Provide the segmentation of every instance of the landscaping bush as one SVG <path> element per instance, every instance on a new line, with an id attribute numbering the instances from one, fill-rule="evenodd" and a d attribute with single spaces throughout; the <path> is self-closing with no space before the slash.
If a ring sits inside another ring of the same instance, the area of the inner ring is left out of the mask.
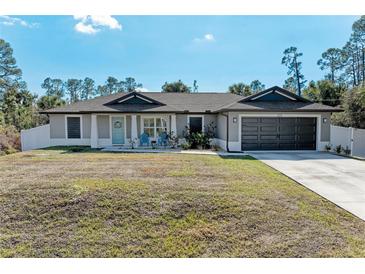
<path id="1" fill-rule="evenodd" d="M 186 127 L 186 129 L 184 132 L 184 136 L 186 140 L 186 142 L 191 146 L 189 147 L 194 148 L 205 149 L 210 148 L 211 141 L 214 137 L 215 133 L 215 127 L 213 122 L 205 126 L 204 132 L 195 132 L 191 133 L 189 127 Z"/>
<path id="2" fill-rule="evenodd" d="M 343 149 L 343 151 L 346 155 L 350 155 L 351 153 L 351 149 L 347 148 L 349 147 L 347 145 L 345 149 Z"/>
<path id="3" fill-rule="evenodd" d="M 15 152 L 20 151 L 21 147 L 20 142 L 20 137 L 19 133 L 14 126 L 1 126 L 0 124 L 0 155 L 10 154 Z"/>
<path id="4" fill-rule="evenodd" d="M 331 144 L 326 144 L 325 146 L 325 150 L 328 152 L 331 150 L 332 146 Z"/>
<path id="5" fill-rule="evenodd" d="M 182 145 L 181 143 L 181 147 L 183 150 L 187 150 L 190 149 L 190 144 L 188 143 L 183 143 Z"/>
<path id="6" fill-rule="evenodd" d="M 334 150 L 336 153 L 340 154 L 342 151 L 342 147 L 343 146 L 339 145 L 335 147 Z"/>

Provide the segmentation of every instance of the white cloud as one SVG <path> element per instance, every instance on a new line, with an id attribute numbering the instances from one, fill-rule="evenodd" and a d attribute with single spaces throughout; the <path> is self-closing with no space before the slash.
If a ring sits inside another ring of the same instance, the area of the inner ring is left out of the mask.
<path id="1" fill-rule="evenodd" d="M 12 26 L 19 25 L 24 27 L 31 28 L 37 27 L 40 25 L 37 23 L 30 23 L 22 19 L 15 17 L 8 16 L 4 15 L 0 16 L 0 24 L 8 26 Z"/>
<path id="2" fill-rule="evenodd" d="M 136 88 L 136 91 L 139 92 L 148 92 L 150 91 L 146 88 L 142 88 L 144 87 L 140 88 Z"/>
<path id="3" fill-rule="evenodd" d="M 84 22 L 81 22 L 77 23 L 74 27 L 74 29 L 78 32 L 89 34 L 94 34 L 98 32 L 99 30 L 94 28 L 92 25 L 83 23 Z"/>
<path id="4" fill-rule="evenodd" d="M 215 39 L 213 35 L 214 34 L 205 34 L 204 37 L 205 40 L 210 41 L 214 41 Z"/>
<path id="5" fill-rule="evenodd" d="M 108 16 L 86 15 L 73 15 L 74 19 L 79 21 L 74 27 L 76 31 L 83 33 L 90 34 L 94 34 L 101 30 L 103 27 L 106 28 L 120 30 L 122 29 L 122 25 L 114 18 L 112 16 Z"/>
<path id="6" fill-rule="evenodd" d="M 195 38 L 194 41 L 197 42 L 214 42 L 215 40 L 215 38 L 213 34 L 209 33 L 205 34 L 204 35 L 204 36 L 200 38 Z"/>

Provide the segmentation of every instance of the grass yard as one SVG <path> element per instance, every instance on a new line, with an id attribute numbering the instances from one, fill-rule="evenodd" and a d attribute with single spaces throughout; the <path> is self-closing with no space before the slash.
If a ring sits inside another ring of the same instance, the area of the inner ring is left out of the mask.
<path id="1" fill-rule="evenodd" d="M 216 156 L 169 154 L 117 154 L 94 151 L 74 152 L 64 148 L 55 148 L 15 154 L 0 157 L 0 257 L 365 257 L 365 222 L 355 217 L 253 158 L 223 158 Z"/>

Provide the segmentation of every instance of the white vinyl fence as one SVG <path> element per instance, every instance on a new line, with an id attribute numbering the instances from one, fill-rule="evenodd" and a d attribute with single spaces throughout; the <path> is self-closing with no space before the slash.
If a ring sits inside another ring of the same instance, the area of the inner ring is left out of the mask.
<path id="1" fill-rule="evenodd" d="M 50 145 L 50 126 L 49 124 L 37 127 L 26 130 L 22 130 L 21 133 L 21 143 L 22 151 L 24 151 L 41 148 L 49 147 Z"/>
<path id="2" fill-rule="evenodd" d="M 351 149 L 351 155 L 354 156 L 365 158 L 365 129 L 350 128 L 335 126 L 331 125 L 330 142 L 333 147 L 340 145 L 345 148 Z"/>

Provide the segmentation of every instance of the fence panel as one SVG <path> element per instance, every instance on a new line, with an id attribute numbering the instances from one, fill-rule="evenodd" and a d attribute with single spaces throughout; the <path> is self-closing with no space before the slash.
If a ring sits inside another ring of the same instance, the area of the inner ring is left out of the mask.
<path id="1" fill-rule="evenodd" d="M 351 151 L 351 155 L 354 156 L 365 158 L 365 129 L 350 128 L 335 126 L 331 125 L 331 133 L 330 142 L 333 147 L 340 145 L 344 148 L 348 147 Z"/>
<path id="2" fill-rule="evenodd" d="M 347 148 L 345 147 L 351 148 L 351 128 L 342 127 L 336 126 L 331 125 L 330 132 L 330 142 L 333 147 L 340 145 L 345 148 Z"/>
<path id="3" fill-rule="evenodd" d="M 353 131 L 353 146 L 352 151 L 353 149 L 352 155 L 365 158 L 365 129 L 358 129 L 354 128 Z"/>
<path id="4" fill-rule="evenodd" d="M 50 146 L 50 126 L 49 124 L 37 127 L 26 130 L 22 130 L 21 133 L 21 141 L 22 151 L 24 151 L 48 147 Z"/>

